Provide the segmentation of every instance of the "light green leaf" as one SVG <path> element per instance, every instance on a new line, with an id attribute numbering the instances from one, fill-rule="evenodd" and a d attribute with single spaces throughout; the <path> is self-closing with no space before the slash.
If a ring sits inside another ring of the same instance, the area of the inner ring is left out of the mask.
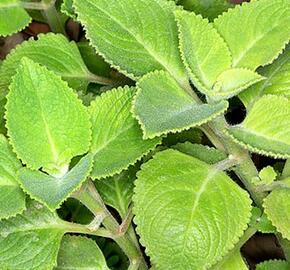
<path id="1" fill-rule="evenodd" d="M 7 36 L 22 30 L 31 22 L 31 18 L 25 10 L 25 9 L 21 7 L 21 2 L 18 0 L 1 0 L 0 5 L 0 36 Z"/>
<path id="2" fill-rule="evenodd" d="M 257 265 L 256 270 L 290 270 L 290 263 L 286 261 L 280 260 L 268 260 L 270 261 L 266 261 Z"/>
<path id="3" fill-rule="evenodd" d="M 243 68 L 234 68 L 227 70 L 220 74 L 217 79 L 213 87 L 213 91 L 209 94 L 214 97 L 218 97 L 229 98 L 237 94 L 246 89 L 252 85 L 265 79 L 265 78 L 257 73 L 247 69 Z"/>
<path id="4" fill-rule="evenodd" d="M 102 178 L 116 174 L 127 168 L 155 147 L 161 141 L 158 137 L 152 140 L 142 140 L 142 132 L 137 122 L 132 116 L 130 111 L 132 100 L 134 93 L 134 89 L 127 87 L 110 90 L 109 91 L 96 98 L 89 108 L 93 130 L 92 144 L 91 149 L 94 155 L 94 165 L 92 173 L 93 179 Z"/>
<path id="5" fill-rule="evenodd" d="M 37 270 L 52 269 L 56 264 L 57 255 L 63 234 L 67 231 L 67 225 L 57 217 L 56 213 L 52 213 L 38 203 L 30 201 L 28 204 L 28 209 L 22 214 L 7 220 L 0 221 L 0 269 L 27 270 Z"/>
<path id="6" fill-rule="evenodd" d="M 175 13 L 179 29 L 180 46 L 182 58 L 192 81 L 200 91 L 207 94 L 211 89 L 220 74 L 231 67 L 231 56 L 228 47 L 216 30 L 208 21 L 208 20 L 189 12 L 181 11 L 176 11 Z"/>
<path id="7" fill-rule="evenodd" d="M 44 34 L 39 35 L 38 40 L 31 39 L 20 44 L 10 53 L 0 69 L 0 100 L 8 93 L 8 87 L 12 81 L 12 77 L 16 72 L 22 58 L 27 57 L 36 62 L 46 67 L 60 76 L 69 83 L 70 87 L 83 90 L 85 89 L 92 75 L 86 67 L 83 61 L 76 45 L 73 41 L 69 42 L 63 35 L 50 33 L 43 35 Z"/>
<path id="8" fill-rule="evenodd" d="M 93 165 L 92 163 L 93 159 L 92 154 L 88 154 L 80 160 L 71 170 L 64 175 L 60 177 L 54 177 L 46 174 L 39 171 L 33 171 L 26 168 L 22 168 L 19 173 L 19 182 L 24 191 L 29 194 L 32 198 L 37 200 L 46 205 L 52 211 L 60 207 L 64 200 L 68 198 L 72 193 L 80 187 L 80 186 L 86 179 L 88 177 Z"/>
<path id="9" fill-rule="evenodd" d="M 289 231 L 290 225 L 290 190 L 288 189 L 275 189 L 265 198 L 264 203 L 265 212 L 268 217 L 272 223 L 282 235 L 286 239 L 290 240 L 290 229 Z"/>
<path id="10" fill-rule="evenodd" d="M 137 231 L 141 237 L 141 242 L 146 248 L 146 252 L 150 257 L 152 262 L 158 270 L 195 269 L 204 269 L 210 267 L 223 257 L 236 243 L 246 227 L 251 215 L 251 201 L 248 194 L 235 183 L 223 172 L 197 159 L 181 153 L 175 150 L 166 150 L 155 155 L 153 159 L 142 166 L 142 170 L 138 172 L 136 182 L 135 193 L 133 197 L 134 205 L 135 221 L 137 225 Z M 224 194 L 227 194 L 226 200 Z"/>
<path id="11" fill-rule="evenodd" d="M 179 143 L 176 145 L 172 146 L 172 148 L 181 152 L 185 154 L 187 154 L 196 158 L 209 164 L 214 164 L 227 158 L 227 155 L 223 152 L 215 148 L 200 144 L 193 144 L 189 142 L 184 142 L 186 143 Z"/>
<path id="12" fill-rule="evenodd" d="M 214 24 L 218 31 L 225 40 L 229 47 L 233 58 L 233 67 L 242 67 L 254 70 L 258 67 L 271 63 L 277 57 L 288 42 L 290 37 L 290 9 L 289 0 L 260 0 L 249 2 L 230 10 L 217 18 L 214 22 Z"/>
<path id="13" fill-rule="evenodd" d="M 78 99 L 76 94 L 57 75 L 25 57 L 22 61 L 17 73 L 13 79 L 7 99 L 6 111 L 7 127 L 9 136 L 14 150 L 22 161 L 31 169 L 38 169 L 42 167 L 45 171 L 55 174 L 65 172 L 68 165 L 72 157 L 86 153 L 89 148 L 91 134 L 89 116 L 85 108 Z"/>
<path id="14" fill-rule="evenodd" d="M 235 252 L 235 253 L 228 257 L 216 266 L 209 269 L 214 270 L 248 270 L 248 268 L 244 260 L 241 255 L 240 251 L 239 250 Z"/>
<path id="15" fill-rule="evenodd" d="M 257 99 L 261 96 L 266 94 L 279 95 L 283 95 L 290 98 L 290 79 L 289 81 L 290 73 L 290 45 L 285 50 L 272 64 L 265 67 L 260 68 L 258 72 L 267 78 L 265 80 L 254 85 L 239 95 L 240 98 L 246 107 L 248 107 Z"/>
<path id="16" fill-rule="evenodd" d="M 77 18 L 77 17 L 74 10 L 73 5 L 73 0 L 63 0 L 63 3 L 61 5 L 61 12 L 67 15 L 67 16 L 72 18 L 76 20 Z"/>
<path id="17" fill-rule="evenodd" d="M 251 110 L 247 114 L 246 118 L 242 124 L 230 128 L 228 132 L 235 141 L 251 151 L 276 158 L 290 158 L 290 100 L 281 96 L 265 95 L 255 103 Z"/>
<path id="18" fill-rule="evenodd" d="M 25 208 L 25 195 L 19 186 L 17 182 L 17 178 L 16 173 L 21 168 L 21 164 L 12 151 L 11 147 L 8 143 L 7 139 L 2 135 L 0 135 L 0 219 L 11 217 L 17 214 L 22 212 Z"/>
<path id="19" fill-rule="evenodd" d="M 92 270 L 109 270 L 106 264 L 106 261 L 102 252 L 97 245 L 93 240 L 88 238 L 77 236 L 71 236 L 67 235 L 63 238 L 57 260 L 57 267 L 53 268 L 56 270 L 79 270 L 83 269 Z"/>
<path id="20" fill-rule="evenodd" d="M 138 91 L 133 102 L 133 113 L 141 125 L 144 138 L 151 138 L 172 132 L 176 132 L 188 129 L 192 127 L 201 125 L 211 120 L 226 110 L 229 104 L 225 101 L 214 104 L 199 104 L 187 93 L 177 83 L 167 72 L 161 71 L 157 71 L 144 76 L 137 84 Z"/>
<path id="21" fill-rule="evenodd" d="M 171 1 L 157 0 L 75 0 L 74 4 L 78 18 L 84 26 L 86 30 L 86 35 L 98 52 L 113 66 L 134 79 L 138 78 L 151 71 L 158 70 L 167 70 L 183 84 L 187 80 L 178 49 L 178 33 L 173 12 L 176 8 L 175 4 Z"/>
<path id="22" fill-rule="evenodd" d="M 266 166 L 259 172 L 259 176 L 261 180 L 262 181 L 256 182 L 259 183 L 266 184 L 266 185 L 270 184 L 274 182 L 277 176 L 277 174 L 274 169 L 274 168 L 270 166 Z"/>
<path id="23" fill-rule="evenodd" d="M 112 177 L 106 178 L 105 181 L 96 181 L 95 184 L 97 189 L 105 203 L 106 204 L 116 209 L 119 213 L 122 218 L 125 218 L 126 214 L 127 214 L 129 205 L 130 205 L 133 193 L 134 183 L 135 178 L 136 180 L 136 170 L 133 166 L 127 170 L 122 172 L 119 174 Z"/>

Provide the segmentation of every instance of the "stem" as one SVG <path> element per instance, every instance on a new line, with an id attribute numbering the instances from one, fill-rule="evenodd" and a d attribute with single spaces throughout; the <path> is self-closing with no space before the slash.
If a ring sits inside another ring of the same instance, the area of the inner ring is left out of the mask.
<path id="1" fill-rule="evenodd" d="M 88 78 L 90 82 L 99 84 L 104 85 L 115 85 L 116 83 L 116 81 L 112 80 L 112 79 L 99 76 L 91 73 Z"/>
<path id="2" fill-rule="evenodd" d="M 111 214 L 106 207 L 102 199 L 96 189 L 93 183 L 90 181 L 84 185 L 72 196 L 77 199 L 89 209 L 96 216 L 100 215 L 100 208 L 104 212 L 105 216 L 102 222 L 105 227 L 113 236 L 114 241 L 116 242 L 128 257 L 130 261 L 130 265 L 129 269 L 137 269 L 144 270 L 148 269 L 148 268 L 142 254 L 141 250 L 135 246 L 128 234 L 129 233 L 121 234 L 119 232 L 119 224 Z"/>

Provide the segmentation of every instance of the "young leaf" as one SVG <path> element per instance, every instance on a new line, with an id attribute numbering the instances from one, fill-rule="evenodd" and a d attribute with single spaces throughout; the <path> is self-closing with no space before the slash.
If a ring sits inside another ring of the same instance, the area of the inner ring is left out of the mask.
<path id="1" fill-rule="evenodd" d="M 141 125 L 144 138 L 151 138 L 172 132 L 176 132 L 188 129 L 192 127 L 201 125 L 211 120 L 226 110 L 228 106 L 228 104 L 225 100 L 215 104 L 198 104 L 189 94 L 185 92 L 171 76 L 166 72 L 162 71 L 158 71 L 144 76 L 137 84 L 138 91 L 133 102 L 133 113 Z"/>
<path id="2" fill-rule="evenodd" d="M 6 116 L 8 133 L 13 147 L 18 156 L 29 168 L 36 169 L 43 167 L 45 171 L 52 173 L 59 173 L 68 166 L 72 157 L 83 154 L 88 151 L 91 137 L 89 117 L 85 107 L 65 82 L 52 72 L 27 58 L 24 57 L 10 87 L 10 91 L 7 97 L 8 101 L 6 107 Z"/>
<path id="3" fill-rule="evenodd" d="M 93 131 L 91 151 L 94 153 L 94 165 L 92 175 L 94 179 L 107 177 L 119 173 L 133 164 L 144 155 L 154 148 L 161 141 L 159 137 L 151 140 L 142 140 L 142 132 L 137 122 L 132 116 L 130 111 L 132 100 L 134 93 L 134 89 L 127 87 L 122 88 L 114 89 L 99 96 L 91 105 L 89 109 Z"/>
<path id="4" fill-rule="evenodd" d="M 255 103 L 242 124 L 237 126 L 232 127 L 227 131 L 235 141 L 251 151 L 277 158 L 290 158 L 290 100 L 281 96 L 265 95 Z"/>
<path id="5" fill-rule="evenodd" d="M 21 1 L 19 0 L 1 0 L 0 5 L 0 36 L 7 36 L 22 30 L 23 29 L 31 22 L 31 19 L 27 12 L 21 6 Z"/>
<path id="6" fill-rule="evenodd" d="M 61 12 L 67 15 L 67 16 L 72 18 L 76 20 L 77 18 L 76 13 L 75 15 L 75 11 L 73 7 L 73 0 L 64 0 L 62 4 L 61 5 Z"/>
<path id="7" fill-rule="evenodd" d="M 53 268 L 56 270 L 78 270 L 82 269 L 95 270 L 109 270 L 106 264 L 106 261 L 102 252 L 94 241 L 91 239 L 83 237 L 66 235 L 63 239 L 61 245 L 58 256 L 57 263 L 57 267 Z"/>
<path id="8" fill-rule="evenodd" d="M 209 270 L 248 270 L 248 268 L 240 252 L 241 251 L 236 251 L 236 252 L 222 261 L 212 268 Z"/>
<path id="9" fill-rule="evenodd" d="M 138 172 L 133 200 L 135 205 L 134 210 L 136 216 L 137 230 L 141 237 L 141 243 L 146 247 L 146 251 L 155 266 L 160 270 L 183 269 L 204 269 L 213 265 L 231 249 L 241 236 L 249 221 L 251 212 L 251 201 L 247 193 L 231 180 L 226 174 L 207 164 L 197 159 L 181 153 L 175 150 L 166 150 L 155 155 L 153 159 L 142 166 L 142 170 Z"/>
<path id="10" fill-rule="evenodd" d="M 16 173 L 21 168 L 21 164 L 15 155 L 12 151 L 11 147 L 8 143 L 7 139 L 1 134 L 0 137 L 0 220 L 4 218 L 8 218 L 22 212 L 25 208 L 25 195 L 19 186 L 17 182 L 17 178 Z"/>
<path id="11" fill-rule="evenodd" d="M 119 213 L 122 218 L 125 218 L 126 214 L 127 214 L 129 205 L 130 205 L 133 193 L 134 183 L 135 178 L 136 180 L 136 170 L 134 167 L 124 171 L 117 175 L 108 178 L 104 181 L 96 181 L 95 184 L 98 191 L 106 204 L 116 209 Z"/>
<path id="12" fill-rule="evenodd" d="M 224 41 L 213 26 L 209 23 L 207 19 L 203 19 L 200 15 L 198 16 L 193 13 L 182 11 L 176 11 L 175 14 L 178 24 L 179 30 L 180 46 L 182 58 L 192 81 L 199 90 L 204 93 L 208 93 L 213 86 L 218 76 L 224 71 L 231 67 L 231 56 L 228 47 Z"/>
<path id="13" fill-rule="evenodd" d="M 252 1 L 249 3 L 245 3 L 241 6 L 237 6 L 217 18 L 213 23 L 230 48 L 233 60 L 233 67 L 242 67 L 254 70 L 258 67 L 271 63 L 281 52 L 284 47 L 288 42 L 290 37 L 290 9 L 289 0 L 261 0 L 257 1 Z"/>
<path id="14" fill-rule="evenodd" d="M 28 209 L 22 214 L 10 219 L 0 221 L 0 269 L 35 270 L 52 269 L 56 264 L 57 253 L 60 245 L 63 234 L 66 232 L 66 224 L 58 218 L 56 214 L 49 211 L 37 202 L 29 201 L 28 204 Z"/>
<path id="15" fill-rule="evenodd" d="M 187 154 L 196 158 L 209 164 L 214 164 L 227 158 L 227 155 L 223 152 L 215 148 L 200 144 L 193 144 L 189 142 L 184 142 L 186 143 L 179 143 L 173 146 L 172 147 L 172 148 L 181 152 L 185 154 Z"/>
<path id="16" fill-rule="evenodd" d="M 270 261 L 266 261 L 257 265 L 256 270 L 290 270 L 290 263 L 286 261 L 280 260 L 268 260 Z"/>
<path id="17" fill-rule="evenodd" d="M 69 172 L 64 175 L 60 177 L 54 177 L 46 174 L 39 171 L 33 171 L 26 168 L 22 168 L 19 173 L 19 181 L 23 190 L 29 194 L 32 198 L 37 200 L 46 205 L 49 209 L 53 211 L 60 207 L 61 203 L 71 194 L 80 187 L 80 186 L 86 179 L 88 177 L 93 165 L 93 158 L 92 154 L 88 154 L 80 160 Z M 45 185 L 45 189 L 43 188 Z"/>
<path id="18" fill-rule="evenodd" d="M 261 180 L 261 181 L 257 182 L 259 183 L 263 182 L 262 183 L 267 185 L 270 184 L 274 182 L 277 176 L 277 174 L 273 168 L 274 167 L 269 166 L 265 166 L 259 173 L 259 176 Z"/>
<path id="19" fill-rule="evenodd" d="M 290 206 L 290 190 L 288 189 L 275 189 L 265 198 L 264 203 L 265 212 L 272 223 L 282 235 L 286 239 L 290 240 L 290 210 L 289 212 Z"/>
<path id="20" fill-rule="evenodd" d="M 86 67 L 81 57 L 79 50 L 74 42 L 69 42 L 62 34 L 56 34 L 50 33 L 45 35 L 40 34 L 38 40 L 31 39 L 20 44 L 10 53 L 0 69 L 0 98 L 2 99 L 8 92 L 8 87 L 12 81 L 12 77 L 16 72 L 22 58 L 27 57 L 36 62 L 46 67 L 60 76 L 69 83 L 70 87 L 81 90 L 85 89 L 92 75 Z"/>
<path id="21" fill-rule="evenodd" d="M 240 98 L 247 108 L 251 104 L 257 99 L 261 96 L 266 94 L 279 95 L 283 95 L 290 98 L 290 83 L 289 79 L 290 75 L 290 46 L 287 47 L 284 52 L 270 65 L 263 67 L 258 70 L 260 74 L 266 77 L 267 79 L 254 85 L 239 95 Z"/>
<path id="22" fill-rule="evenodd" d="M 156 0 L 117 0 L 74 0 L 74 4 L 78 18 L 86 29 L 87 37 L 95 48 L 97 52 L 103 56 L 110 63 L 115 67 L 132 78 L 138 78 L 151 71 L 158 70 L 167 70 L 181 82 L 187 81 L 187 80 L 178 49 L 178 34 L 173 12 L 176 8 L 172 1 Z"/>

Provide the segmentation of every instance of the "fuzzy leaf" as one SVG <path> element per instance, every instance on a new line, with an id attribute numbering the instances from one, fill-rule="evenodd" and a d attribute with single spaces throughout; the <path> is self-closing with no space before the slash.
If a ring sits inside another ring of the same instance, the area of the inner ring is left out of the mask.
<path id="1" fill-rule="evenodd" d="M 60 177 L 54 177 L 46 174 L 39 171 L 33 171 L 29 169 L 25 168 L 21 168 L 19 175 L 19 181 L 22 187 L 32 198 L 37 200 L 46 205 L 52 211 L 60 207 L 61 203 L 71 194 L 80 187 L 81 184 L 85 181 L 89 174 L 92 168 L 92 164 L 93 158 L 92 154 L 88 154 L 80 160 L 71 170 L 64 175 Z"/>
<path id="2" fill-rule="evenodd" d="M 61 12 L 67 15 L 67 16 L 72 18 L 76 20 L 77 18 L 76 13 L 75 15 L 75 11 L 73 7 L 73 0 L 64 0 L 61 6 Z"/>
<path id="3" fill-rule="evenodd" d="M 99 96 L 91 105 L 89 110 L 90 112 L 93 131 L 92 145 L 91 149 L 94 155 L 94 165 L 92 173 L 93 179 L 102 178 L 116 174 L 127 168 L 156 146 L 161 141 L 158 137 L 152 140 L 142 140 L 142 132 L 137 122 L 130 113 L 131 104 L 134 93 L 133 88 L 125 87 L 123 88 L 114 89 Z"/>
<path id="4" fill-rule="evenodd" d="M 128 170 L 124 171 L 119 174 L 112 177 L 106 178 L 105 181 L 96 181 L 95 184 L 98 191 L 106 204 L 116 209 L 119 213 L 122 218 L 125 218 L 126 214 L 127 214 L 129 205 L 130 205 L 133 193 L 134 183 L 135 178 L 136 180 L 136 169 L 133 167 Z"/>
<path id="5" fill-rule="evenodd" d="M 57 260 L 57 266 L 54 270 L 79 270 L 83 269 L 94 270 L 109 270 L 106 264 L 106 261 L 102 252 L 95 242 L 91 239 L 83 237 L 77 236 L 71 236 L 67 235 L 63 238 Z"/>
<path id="6" fill-rule="evenodd" d="M 7 99 L 6 114 L 8 134 L 14 149 L 20 159 L 29 167 L 33 169 L 38 169 L 42 167 L 48 172 L 53 173 L 59 173 L 68 166 L 72 157 L 83 154 L 88 151 L 91 136 L 89 117 L 85 107 L 65 82 L 52 72 L 25 57 L 22 61 L 17 73 L 13 79 Z"/>
<path id="7" fill-rule="evenodd" d="M 7 220 L 0 221 L 0 269 L 27 270 L 37 270 L 52 269 L 56 262 L 57 254 L 63 234 L 67 231 L 66 224 L 62 221 L 61 221 L 55 213 L 52 213 L 38 203 L 30 201 L 28 204 L 28 209 L 22 214 Z"/>
<path id="8" fill-rule="evenodd" d="M 240 252 L 241 251 L 236 251 L 236 252 L 230 255 L 231 256 L 226 256 L 226 258 L 221 261 L 218 265 L 212 268 L 209 269 L 212 270 L 248 270 L 248 268 Z"/>
<path id="9" fill-rule="evenodd" d="M 252 85 L 265 79 L 265 78 L 257 73 L 247 69 L 243 68 L 234 68 L 227 70 L 220 74 L 217 79 L 213 87 L 212 93 L 208 93 L 214 97 L 218 97 L 229 98 L 238 94 Z"/>
<path id="10" fill-rule="evenodd" d="M 189 12 L 181 11 L 176 11 L 175 13 L 178 24 L 179 30 L 180 45 L 182 58 L 192 81 L 199 90 L 204 93 L 208 93 L 211 89 L 220 74 L 231 67 L 231 56 L 228 47 L 224 41 L 213 26 L 209 24 L 208 20 Z"/>
<path id="11" fill-rule="evenodd" d="M 259 263 L 256 268 L 256 270 L 290 270 L 290 262 L 285 261 L 281 260 L 271 260 L 260 263 Z"/>
<path id="12" fill-rule="evenodd" d="M 172 148 L 181 152 L 185 154 L 187 154 L 196 158 L 209 164 L 214 164 L 227 158 L 227 155 L 223 152 L 215 148 L 200 144 L 193 144 L 189 142 L 184 142 L 186 143 L 179 143 L 176 145 L 172 146 Z"/>
<path id="13" fill-rule="evenodd" d="M 68 82 L 71 88 L 85 90 L 91 75 L 83 61 L 76 45 L 74 42 L 69 42 L 63 35 L 50 33 L 45 35 L 39 35 L 38 41 L 31 39 L 20 44 L 10 53 L 0 69 L 0 100 L 8 93 L 8 87 L 12 81 L 12 77 L 16 72 L 22 58 L 27 57 L 36 62 L 46 67 L 50 70 L 54 72 Z"/>
<path id="14" fill-rule="evenodd" d="M 7 139 L 2 135 L 0 135 L 0 219 L 7 218 L 15 215 L 22 212 L 25 208 L 25 195 L 19 186 L 16 173 L 21 168 L 21 164 L 14 153 L 12 151 L 11 147 L 8 143 Z"/>
<path id="15" fill-rule="evenodd" d="M 151 138 L 172 132 L 181 131 L 192 127 L 201 125 L 211 120 L 220 114 L 221 114 L 227 109 L 228 103 L 224 101 L 211 105 L 207 104 L 198 104 L 189 94 L 185 92 L 171 76 L 166 72 L 162 71 L 158 71 L 144 76 L 137 84 L 138 91 L 133 102 L 133 112 L 141 125 L 144 138 Z"/>
<path id="16" fill-rule="evenodd" d="M 289 231 L 290 225 L 290 190 L 288 189 L 275 189 L 265 198 L 264 203 L 265 212 L 272 223 L 282 235 L 286 239 L 290 240 L 290 229 Z"/>
<path id="17" fill-rule="evenodd" d="M 284 53 L 279 56 L 272 64 L 265 67 L 259 68 L 258 72 L 267 78 L 265 80 L 254 85 L 239 95 L 242 101 L 247 108 L 251 104 L 257 99 L 261 96 L 266 94 L 279 95 L 283 95 L 290 98 L 290 79 L 289 81 L 290 73 L 290 46 L 288 46 Z"/>
<path id="18" fill-rule="evenodd" d="M 251 201 L 248 194 L 230 179 L 226 174 L 199 160 L 174 150 L 166 150 L 155 155 L 153 159 L 143 165 L 137 176 L 135 191 L 133 198 L 134 203 L 135 221 L 137 225 L 137 231 L 141 237 L 141 243 L 146 247 L 146 251 L 156 268 L 160 270 L 187 269 L 204 269 L 210 267 L 225 255 L 234 245 L 242 234 L 249 221 L 251 212 Z M 224 194 L 228 194 L 226 200 Z"/>
<path id="19" fill-rule="evenodd" d="M 274 182 L 277 176 L 277 174 L 274 169 L 274 168 L 270 166 L 265 166 L 259 173 L 259 178 L 262 180 L 256 183 L 268 185 Z"/>
<path id="20" fill-rule="evenodd" d="M 178 33 L 173 12 L 176 8 L 173 2 L 161 0 L 78 0 L 74 0 L 74 4 L 78 18 L 85 28 L 88 38 L 99 53 L 116 68 L 134 79 L 154 70 L 167 70 L 181 82 L 183 82 L 187 80 L 178 49 Z"/>
<path id="21" fill-rule="evenodd" d="M 250 150 L 262 154 L 276 158 L 290 158 L 290 100 L 281 96 L 265 95 L 255 103 L 242 124 L 231 128 L 228 131 L 234 140 Z"/>
<path id="22" fill-rule="evenodd" d="M 253 1 L 249 3 L 245 3 L 241 6 L 237 6 L 217 18 L 214 22 L 214 24 L 218 31 L 225 40 L 229 47 L 233 58 L 233 67 L 242 67 L 254 70 L 258 67 L 271 63 L 281 52 L 284 47 L 288 42 L 290 37 L 290 9 L 289 0 L 261 0 L 257 1 Z"/>
<path id="23" fill-rule="evenodd" d="M 21 3 L 20 0 L 1 0 L 0 5 L 0 36 L 7 36 L 22 30 L 23 29 L 31 22 L 31 19 L 27 12 L 21 7 Z"/>

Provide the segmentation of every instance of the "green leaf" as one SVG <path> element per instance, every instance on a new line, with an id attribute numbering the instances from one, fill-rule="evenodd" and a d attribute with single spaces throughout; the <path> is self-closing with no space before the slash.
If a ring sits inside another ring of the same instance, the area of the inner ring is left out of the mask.
<path id="1" fill-rule="evenodd" d="M 158 270 L 189 269 L 204 269 L 210 267 L 223 257 L 237 242 L 249 222 L 251 211 L 251 201 L 248 194 L 235 183 L 223 172 L 197 159 L 181 153 L 175 150 L 166 150 L 155 155 L 153 159 L 142 166 L 142 170 L 138 172 L 136 182 L 135 193 L 133 197 L 134 205 L 135 221 L 137 225 L 137 231 L 141 237 L 141 242 L 146 248 L 146 252 L 150 257 L 152 262 Z"/>
<path id="2" fill-rule="evenodd" d="M 230 128 L 228 132 L 235 141 L 251 151 L 276 158 L 290 158 L 290 100 L 281 96 L 265 95 L 254 104 L 252 108 L 248 113 L 245 120 L 242 124 Z"/>
<path id="3" fill-rule="evenodd" d="M 246 89 L 252 85 L 265 79 L 265 78 L 257 73 L 247 69 L 243 68 L 234 68 L 227 70 L 220 74 L 215 83 L 213 87 L 212 93 L 210 93 L 211 96 L 216 97 L 229 98 L 237 94 Z"/>
<path id="4" fill-rule="evenodd" d="M 97 52 L 103 56 L 110 64 L 130 77 L 134 79 L 138 78 L 151 71 L 158 70 L 167 70 L 183 84 L 187 80 L 178 49 L 178 33 L 173 12 L 176 8 L 173 2 L 161 0 L 117 0 L 75 0 L 74 4 L 78 18 L 85 28 L 87 37 L 95 48 Z"/>
<path id="5" fill-rule="evenodd" d="M 265 213 L 272 223 L 282 235 L 286 239 L 290 240 L 290 229 L 289 231 L 290 225 L 290 190 L 288 189 L 275 189 L 265 198 L 264 203 Z"/>
<path id="6" fill-rule="evenodd" d="M 61 245 L 58 256 L 57 263 L 57 267 L 53 268 L 56 270 L 78 270 L 82 269 L 97 270 L 109 270 L 106 264 L 106 262 L 101 250 L 93 240 L 88 238 L 77 236 L 72 236 L 66 235 L 63 239 Z"/>
<path id="7" fill-rule="evenodd" d="M 261 96 L 267 94 L 278 95 L 282 95 L 290 98 L 290 83 L 289 79 L 290 73 L 290 46 L 287 46 L 284 52 L 270 65 L 263 67 L 258 70 L 260 74 L 266 77 L 267 79 L 254 85 L 239 95 L 240 98 L 247 108 L 256 100 Z"/>
<path id="8" fill-rule="evenodd" d="M 33 171 L 26 168 L 22 168 L 19 173 L 19 182 L 24 191 L 28 193 L 32 198 L 37 200 L 46 205 L 52 211 L 60 207 L 64 200 L 68 198 L 72 193 L 80 187 L 80 186 L 86 179 L 88 177 L 93 165 L 93 154 L 88 154 L 80 160 L 71 170 L 64 175 L 60 177 L 54 177 L 46 174 L 39 171 Z"/>
<path id="9" fill-rule="evenodd" d="M 288 42 L 290 37 L 290 6 L 288 0 L 260 0 L 249 2 L 230 10 L 217 18 L 213 23 L 230 48 L 233 60 L 233 67 L 242 67 L 254 70 L 258 67 L 271 63 L 277 57 Z"/>
<path id="10" fill-rule="evenodd" d="M 127 87 L 110 90 L 109 91 L 96 98 L 89 108 L 93 130 L 92 144 L 91 149 L 94 155 L 94 165 L 92 173 L 93 179 L 102 178 L 116 174 L 127 168 L 155 147 L 161 141 L 159 137 L 152 140 L 142 140 L 142 132 L 137 122 L 132 116 L 130 111 L 132 100 L 134 93 L 134 89 Z"/>
<path id="11" fill-rule="evenodd" d="M 199 104 L 187 93 L 177 83 L 167 72 L 162 71 L 158 71 L 144 76 L 137 84 L 138 91 L 133 102 L 133 113 L 141 125 L 144 138 L 151 138 L 172 132 L 177 132 L 188 129 L 192 127 L 201 125 L 211 120 L 225 111 L 229 104 L 225 101 L 214 104 Z"/>
<path id="12" fill-rule="evenodd" d="M 38 40 L 31 39 L 22 43 L 12 50 L 3 64 L 0 70 L 0 100 L 8 93 L 8 88 L 12 80 L 12 77 L 16 72 L 22 58 L 27 57 L 36 62 L 46 67 L 60 76 L 69 83 L 70 87 L 83 90 L 85 89 L 92 75 L 86 67 L 83 61 L 76 45 L 73 41 L 69 42 L 63 35 L 50 33 L 44 35 L 42 34 L 38 36 Z"/>
<path id="13" fill-rule="evenodd" d="M 136 170 L 133 166 L 127 170 L 122 172 L 119 174 L 112 177 L 106 178 L 105 181 L 96 181 L 95 184 L 97 189 L 105 203 L 106 204 L 116 209 L 119 213 L 122 218 L 125 218 L 126 214 L 127 214 L 129 205 L 130 205 L 133 193 L 134 183 L 135 178 L 136 180 Z"/>
<path id="14" fill-rule="evenodd" d="M 193 144 L 189 142 L 184 142 L 186 143 L 179 143 L 176 145 L 172 146 L 172 148 L 179 151 L 183 153 L 194 157 L 209 164 L 214 164 L 227 158 L 227 155 L 223 152 L 215 148 L 200 144 Z"/>
<path id="15" fill-rule="evenodd" d="M 73 0 L 63 0 L 63 3 L 61 5 L 61 12 L 68 16 L 69 17 L 70 17 L 76 20 L 77 18 L 76 13 L 75 15 L 75 11 L 73 7 Z"/>
<path id="16" fill-rule="evenodd" d="M 270 261 L 266 261 L 257 265 L 256 270 L 290 270 L 290 263 L 286 261 L 280 260 L 268 260 Z"/>
<path id="17" fill-rule="evenodd" d="M 199 143 L 199 145 L 202 141 L 203 134 L 201 130 L 197 128 L 192 128 L 183 131 L 179 133 L 169 133 L 164 139 L 163 137 L 162 143 L 163 145 L 168 146 L 176 145 L 178 143 L 183 143 L 189 141 L 187 142 L 195 143 Z"/>
<path id="18" fill-rule="evenodd" d="M 248 270 L 248 268 L 239 250 L 235 252 L 235 253 L 228 257 L 216 266 L 212 268 L 209 269 L 213 270 Z"/>
<path id="19" fill-rule="evenodd" d="M 21 164 L 12 151 L 11 147 L 8 143 L 7 139 L 2 135 L 0 135 L 0 220 L 4 218 L 8 218 L 22 212 L 25 208 L 25 195 L 19 186 L 17 182 L 17 178 L 16 173 L 21 168 Z"/>
<path id="20" fill-rule="evenodd" d="M 270 166 L 265 166 L 259 173 L 259 178 L 262 180 L 257 183 L 260 183 L 268 185 L 274 182 L 277 176 L 277 174 L 274 169 L 274 168 Z"/>
<path id="21" fill-rule="evenodd" d="M 180 46 L 182 58 L 192 81 L 200 91 L 207 94 L 210 91 L 220 74 L 231 67 L 231 56 L 228 47 L 216 30 L 208 21 L 208 20 L 189 12 L 181 11 L 176 11 L 175 14 L 178 24 L 179 30 Z"/>
<path id="22" fill-rule="evenodd" d="M 76 94 L 57 75 L 27 58 L 24 57 L 10 87 L 10 91 L 7 97 L 8 101 L 6 107 L 6 116 L 8 133 L 14 150 L 22 161 L 31 169 L 38 169 L 42 167 L 45 171 L 55 174 L 61 174 L 65 171 L 72 157 L 86 153 L 89 148 L 91 132 L 90 127 L 89 116 L 85 108 L 78 99 Z"/>
<path id="23" fill-rule="evenodd" d="M 56 260 L 58 251 L 63 234 L 67 231 L 67 225 L 58 218 L 56 214 L 49 211 L 38 203 L 31 201 L 27 203 L 28 209 L 22 214 L 7 220 L 0 221 L 0 269 L 27 270 L 37 270 L 52 269 L 56 264 Z"/>
<path id="24" fill-rule="evenodd" d="M 31 19 L 27 12 L 21 6 L 21 2 L 18 0 L 1 0 L 0 7 L 0 36 L 7 36 L 15 33 L 20 31 L 26 27 L 27 26 L 28 26 L 31 21 Z"/>

